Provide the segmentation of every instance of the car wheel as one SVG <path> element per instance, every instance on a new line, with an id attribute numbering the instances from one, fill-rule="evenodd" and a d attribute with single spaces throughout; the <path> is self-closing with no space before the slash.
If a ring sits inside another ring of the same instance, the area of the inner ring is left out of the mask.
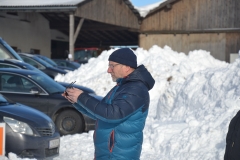
<path id="1" fill-rule="evenodd" d="M 77 111 L 71 110 L 67 110 L 60 112 L 56 119 L 56 125 L 60 133 L 60 135 L 65 135 L 78 133 L 82 133 L 83 131 L 84 122 L 82 117 Z"/>

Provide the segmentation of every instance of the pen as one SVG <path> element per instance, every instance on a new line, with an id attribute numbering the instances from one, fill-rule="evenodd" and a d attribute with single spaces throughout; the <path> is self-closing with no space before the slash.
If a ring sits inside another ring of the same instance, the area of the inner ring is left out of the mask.
<path id="1" fill-rule="evenodd" d="M 73 84 L 77 81 L 73 81 L 75 82 L 72 82 L 67 86 L 65 90 L 65 93 L 68 97 L 68 93 L 66 92 L 67 88 L 72 88 Z"/>

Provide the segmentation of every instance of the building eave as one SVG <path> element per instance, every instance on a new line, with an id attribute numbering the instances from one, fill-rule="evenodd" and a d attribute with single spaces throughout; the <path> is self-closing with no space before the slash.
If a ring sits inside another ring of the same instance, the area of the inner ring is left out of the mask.
<path id="1" fill-rule="evenodd" d="M 0 7 L 0 12 L 74 12 L 77 8 L 77 6 L 27 6 L 11 7 L 7 6 L 9 7 Z"/>

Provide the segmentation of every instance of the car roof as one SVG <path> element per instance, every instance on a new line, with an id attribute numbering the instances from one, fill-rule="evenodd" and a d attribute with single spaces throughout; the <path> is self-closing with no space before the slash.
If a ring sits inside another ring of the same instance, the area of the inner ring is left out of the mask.
<path id="1" fill-rule="evenodd" d="M 15 59 L 0 59 L 0 61 L 4 61 L 16 63 L 19 62 L 23 62 L 23 61 Z"/>
<path id="2" fill-rule="evenodd" d="M 30 58 L 33 59 L 39 63 L 45 66 L 46 68 L 47 66 L 50 67 L 51 66 L 52 68 L 52 65 L 43 60 L 39 57 L 37 55 L 25 53 L 19 53 L 19 55 L 22 55 Z"/>
<path id="3" fill-rule="evenodd" d="M 27 53 L 17 53 L 19 54 L 27 56 L 34 57 L 35 55 Z"/>
<path id="4" fill-rule="evenodd" d="M 9 64 L 10 65 L 14 65 L 22 69 L 26 69 L 35 70 L 35 67 L 25 62 L 19 60 L 13 59 L 0 59 L 0 63 Z"/>
<path id="5" fill-rule="evenodd" d="M 16 59 L 0 59 L 0 62 L 4 63 L 15 64 L 19 65 L 26 64 L 28 64 L 24 62 Z"/>
<path id="6" fill-rule="evenodd" d="M 36 71 L 23 69 L 11 68 L 0 68 L 0 72 L 8 72 L 20 74 L 26 75 L 33 74 L 37 74 L 35 73 L 39 74 L 40 74 L 40 73 Z"/>

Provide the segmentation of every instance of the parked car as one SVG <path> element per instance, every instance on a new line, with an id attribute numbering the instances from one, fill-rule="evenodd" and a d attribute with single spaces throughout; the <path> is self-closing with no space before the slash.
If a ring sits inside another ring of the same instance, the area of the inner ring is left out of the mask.
<path id="1" fill-rule="evenodd" d="M 59 66 L 63 66 L 71 68 L 75 70 L 79 68 L 79 67 L 82 65 L 77 62 L 72 61 L 63 59 L 51 59 Z"/>
<path id="2" fill-rule="evenodd" d="M 9 68 L 1 68 L 0 71 L 0 82 L 1 80 L 0 93 L 6 97 L 12 100 L 26 105 L 32 107 L 41 111 L 48 115 L 55 123 L 61 135 L 80 133 L 94 129 L 95 122 L 96 121 L 82 114 L 75 109 L 69 101 L 64 98 L 61 94 L 65 91 L 65 87 L 57 83 L 52 79 L 50 77 L 35 71 L 19 69 Z M 95 95 L 90 94 L 94 97 L 100 100 L 102 97 Z"/>
<path id="3" fill-rule="evenodd" d="M 60 135 L 55 126 L 53 120 L 45 114 L 37 110 L 27 106 L 12 101 L 7 99 L 0 93 L 0 123 L 6 123 L 5 133 L 5 152 L 6 156 L 11 152 L 22 158 L 34 158 L 41 159 L 57 157 L 59 155 L 60 139 Z"/>
<path id="4" fill-rule="evenodd" d="M 75 48 L 74 51 L 74 61 L 79 63 L 81 64 L 88 63 L 88 60 L 93 57 L 97 57 L 98 56 L 99 48 L 95 48 L 93 47 L 91 48 Z"/>
<path id="5" fill-rule="evenodd" d="M 0 58 L 3 59 L 17 59 L 21 61 L 23 61 L 23 60 L 13 49 L 10 45 L 8 45 L 0 36 Z"/>
<path id="6" fill-rule="evenodd" d="M 67 72 L 61 69 L 57 68 L 46 62 L 37 56 L 35 55 L 24 53 L 19 53 L 20 56 L 24 61 L 25 62 L 32 65 L 40 70 L 45 73 L 53 79 L 54 79 L 55 76 L 59 74 L 66 74 Z"/>
<path id="7" fill-rule="evenodd" d="M 43 60 L 50 64 L 54 67 L 67 71 L 67 72 L 71 71 L 75 70 L 66 66 L 62 66 L 56 65 L 58 64 L 51 59 L 47 57 L 42 55 L 37 55 L 36 53 L 36 57 L 37 56 Z"/>
<path id="8" fill-rule="evenodd" d="M 14 59 L 0 59 L 0 68 L 13 68 L 24 69 L 33 70 L 41 73 L 46 75 L 45 73 L 33 66 L 27 63 Z M 73 87 L 80 89 L 87 93 L 92 94 L 96 94 L 94 90 L 90 89 L 90 88 L 75 84 L 74 83 Z M 58 83 L 65 87 L 69 86 L 70 83 L 64 82 L 56 82 Z"/>

